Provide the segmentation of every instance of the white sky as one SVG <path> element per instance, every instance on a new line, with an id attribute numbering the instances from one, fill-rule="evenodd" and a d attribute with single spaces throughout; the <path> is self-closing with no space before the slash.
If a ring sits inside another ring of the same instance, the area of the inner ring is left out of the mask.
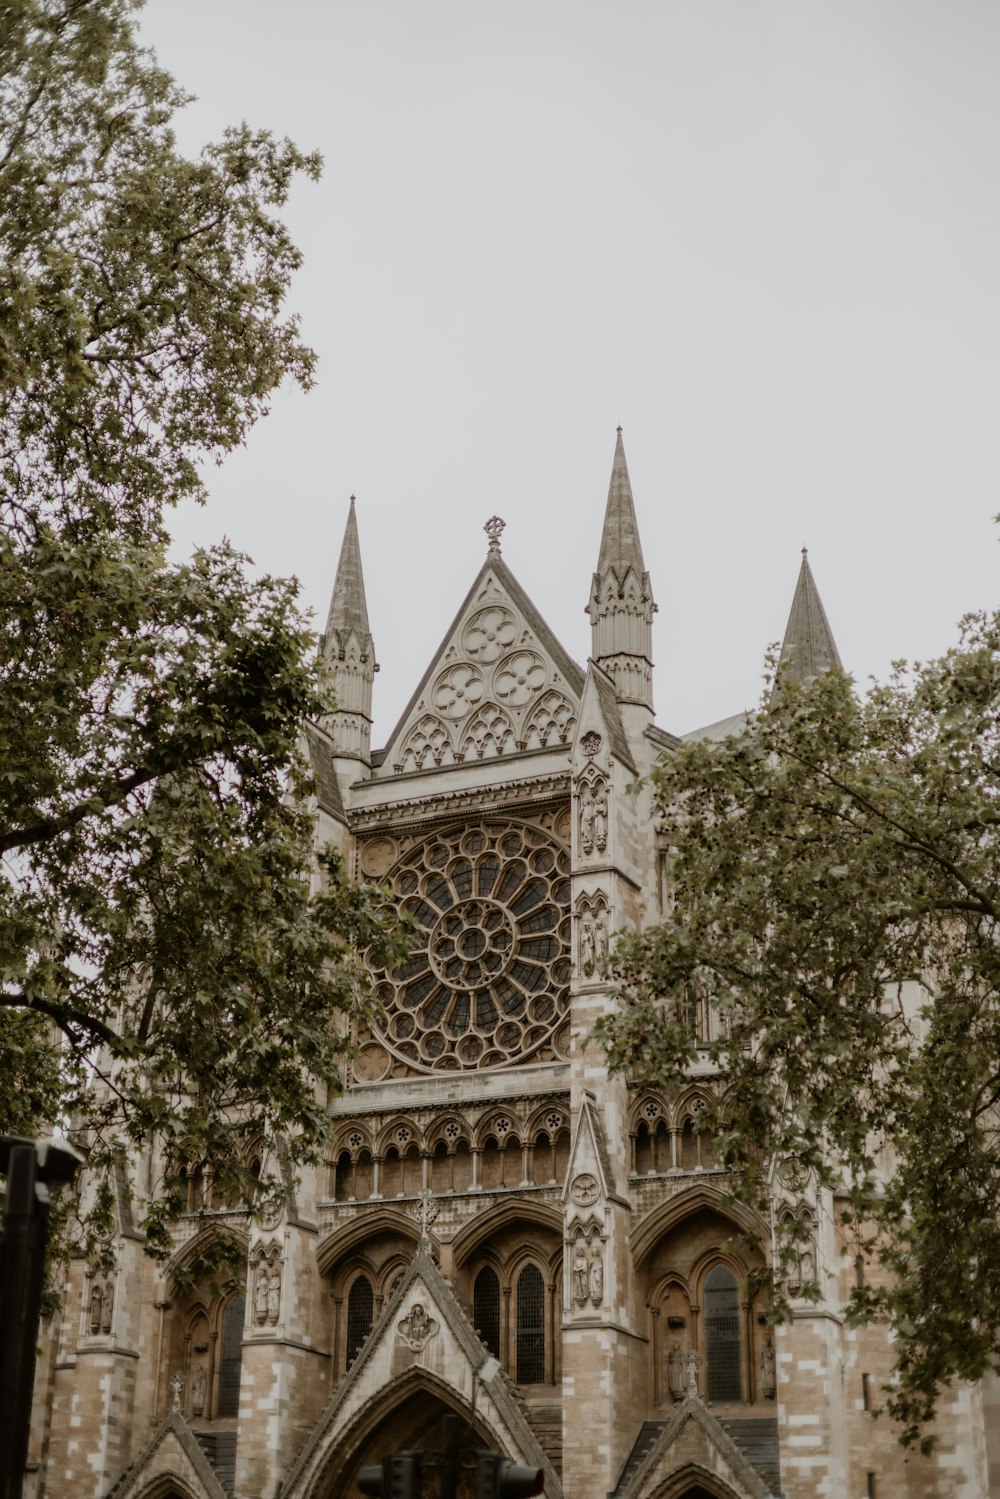
<path id="1" fill-rule="evenodd" d="M 244 118 L 325 153 L 323 181 L 297 186 L 286 217 L 307 259 L 291 298 L 321 365 L 313 393 L 283 392 L 244 450 L 210 473 L 211 506 L 175 519 L 182 551 L 226 534 L 270 572 L 296 573 L 322 628 L 351 492 L 355 494 L 377 659 L 374 745 L 384 741 L 486 554 L 482 523 L 496 511 L 507 520 L 503 554 L 570 653 L 583 663 L 590 648 L 586 604 L 606 498 L 616 426 L 621 421 L 647 564 L 660 608 L 654 634 L 658 722 L 679 733 L 756 702 L 764 647 L 783 632 L 804 542 L 846 666 L 860 677 L 946 649 L 964 610 L 1000 605 L 1000 450 L 1000 6 L 989 0 L 327 0 L 150 0 L 142 31 L 164 65 L 200 99 L 180 119 L 181 143 L 190 150 Z"/>

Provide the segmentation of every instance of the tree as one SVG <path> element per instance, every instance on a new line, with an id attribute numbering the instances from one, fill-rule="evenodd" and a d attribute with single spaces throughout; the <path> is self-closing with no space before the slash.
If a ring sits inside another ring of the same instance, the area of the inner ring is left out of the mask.
<path id="1" fill-rule="evenodd" d="M 896 1378 L 886 1403 L 910 1443 L 923 1435 L 943 1386 L 1000 1364 L 1000 615 L 966 618 L 959 645 L 934 663 L 894 668 L 890 681 L 860 698 L 839 669 L 804 682 L 779 677 L 779 691 L 741 732 L 724 741 L 683 744 L 653 772 L 655 805 L 667 831 L 675 908 L 660 926 L 620 942 L 613 962 L 621 1006 L 599 1026 L 614 1066 L 643 1078 L 679 1083 L 692 1061 L 694 1044 L 677 996 L 693 983 L 719 1012 L 724 1026 L 713 1052 L 729 1086 L 715 1113 L 738 1197 L 763 1204 L 774 1172 L 805 1173 L 849 1196 L 845 1220 L 873 1274 L 851 1297 L 849 1317 L 885 1319 L 895 1332 Z"/>
<path id="2" fill-rule="evenodd" d="M 392 943 L 374 891 L 349 885 L 332 859 L 315 875 L 307 777 L 298 749 L 304 723 L 330 710 L 330 696 L 291 582 L 251 578 L 245 561 L 223 545 L 176 566 L 167 562 L 166 510 L 181 498 L 204 498 L 199 465 L 240 443 L 283 378 L 310 386 L 314 357 L 280 309 L 299 255 L 276 215 L 297 172 L 317 176 L 318 159 L 242 125 L 192 162 L 177 152 L 170 121 L 185 97 L 135 41 L 130 0 L 0 0 L 0 854 L 0 1077 L 0 1129 L 27 1133 L 45 1121 L 72 1121 L 99 1178 L 155 1134 L 171 1166 L 144 1219 L 151 1249 L 168 1250 L 168 1221 L 181 1206 L 181 1167 L 194 1160 L 211 1170 L 224 1196 L 250 1189 L 238 1148 L 249 1132 L 286 1140 L 291 1163 L 316 1154 L 327 1135 L 326 1090 L 335 1087 L 352 1016 L 368 1004 L 361 950 L 388 954 Z"/>

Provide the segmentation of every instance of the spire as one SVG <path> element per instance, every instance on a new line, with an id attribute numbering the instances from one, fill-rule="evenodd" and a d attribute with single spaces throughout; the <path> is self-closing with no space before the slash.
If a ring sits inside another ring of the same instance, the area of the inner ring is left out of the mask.
<path id="1" fill-rule="evenodd" d="M 344 636 L 352 630 L 362 635 L 369 635 L 369 626 L 355 507 L 355 497 L 352 494 L 327 621 L 327 637 L 332 630 Z"/>
<path id="2" fill-rule="evenodd" d="M 631 566 L 641 578 L 645 570 L 623 442 L 621 425 L 617 429 L 617 437 L 597 570 L 599 575 L 613 569 L 620 581 Z"/>
<path id="3" fill-rule="evenodd" d="M 592 630 L 592 657 L 613 678 L 618 703 L 633 703 L 650 712 L 652 708 L 652 617 L 655 610 L 649 575 L 645 568 L 622 437 L 622 428 L 618 427 L 617 436 L 597 568 L 593 576 L 589 606 Z"/>
<path id="4" fill-rule="evenodd" d="M 780 654 L 781 674 L 785 678 L 802 681 L 815 676 L 832 667 L 841 668 L 840 656 L 809 565 L 807 548 L 803 547 L 801 566 Z"/>
<path id="5" fill-rule="evenodd" d="M 369 762 L 373 676 L 378 669 L 369 625 L 354 499 L 352 495 L 321 651 L 334 671 L 335 710 L 323 723 L 333 741 L 335 757 Z"/>

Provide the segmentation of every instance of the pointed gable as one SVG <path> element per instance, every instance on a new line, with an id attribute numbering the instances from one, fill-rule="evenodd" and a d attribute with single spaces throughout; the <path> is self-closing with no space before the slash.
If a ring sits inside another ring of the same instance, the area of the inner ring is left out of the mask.
<path id="1" fill-rule="evenodd" d="M 839 653 L 809 565 L 807 549 L 803 547 L 801 566 L 781 650 L 781 675 L 787 679 L 803 681 L 815 676 L 832 667 L 841 668 Z"/>
<path id="2" fill-rule="evenodd" d="M 521 752 L 572 744 L 583 683 L 583 671 L 567 654 L 492 543 L 485 562 L 379 759 L 388 773 L 400 773 L 500 757 Z"/>
<path id="3" fill-rule="evenodd" d="M 200 1499 L 230 1499 L 183 1415 L 172 1411 L 158 1427 L 137 1459 L 122 1475 L 109 1492 L 108 1499 L 129 1499 L 146 1491 L 154 1481 L 174 1479 L 183 1484 L 185 1492 L 195 1495 Z"/>
<path id="4" fill-rule="evenodd" d="M 694 1487 L 701 1482 L 720 1481 L 729 1493 L 744 1499 L 767 1499 L 779 1490 L 771 1487 L 772 1470 L 750 1460 L 726 1428 L 705 1405 L 698 1394 L 686 1397 L 641 1456 L 637 1453 L 627 1464 L 614 1493 L 614 1499 L 646 1499 L 662 1491 L 665 1479 L 686 1480 Z M 770 1430 L 776 1426 L 773 1419 L 726 1423 L 737 1427 L 758 1426 Z M 652 1433 L 645 1431 L 647 1443 Z"/>

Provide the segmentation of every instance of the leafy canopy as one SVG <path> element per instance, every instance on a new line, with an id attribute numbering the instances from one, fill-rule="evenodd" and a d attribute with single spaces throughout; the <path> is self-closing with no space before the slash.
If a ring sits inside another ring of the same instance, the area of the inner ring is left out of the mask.
<path id="1" fill-rule="evenodd" d="M 808 1171 L 839 1194 L 847 1234 L 865 1272 L 847 1310 L 854 1319 L 885 1319 L 895 1331 L 896 1377 L 886 1404 L 912 1442 L 931 1419 L 942 1387 L 1000 1363 L 1000 614 L 964 620 L 960 644 L 939 660 L 894 674 L 861 700 L 838 669 L 803 683 L 781 678 L 779 695 L 740 733 L 722 742 L 685 743 L 654 771 L 655 802 L 668 835 L 675 908 L 661 926 L 621 942 L 614 960 L 621 1008 L 599 1026 L 614 1066 L 647 1080 L 678 1084 L 694 1059 L 693 1038 L 677 996 L 692 984 L 719 1012 L 724 1025 L 713 1051 L 729 1086 L 715 1114 L 738 1196 L 763 1208 L 781 1198 L 781 1184 Z"/>
<path id="2" fill-rule="evenodd" d="M 312 859 L 307 777 L 297 749 L 304 724 L 331 706 L 292 582 L 250 578 L 245 561 L 222 545 L 180 566 L 167 562 L 166 509 L 182 498 L 204 498 L 199 464 L 240 444 L 283 378 L 310 385 L 314 359 L 281 306 L 299 255 L 278 216 L 295 174 L 318 175 L 318 159 L 242 125 L 191 161 L 177 152 L 170 121 L 185 97 L 135 41 L 129 0 L 0 0 L 0 1009 L 0 1130 L 23 1134 L 69 1118 L 107 1184 L 137 1144 L 160 1139 L 167 1179 L 147 1184 L 146 1227 L 152 1249 L 169 1248 L 168 1221 L 181 1204 L 180 1165 L 196 1162 L 211 1171 L 223 1198 L 249 1190 L 248 1140 L 286 1135 L 292 1163 L 321 1149 L 350 1017 L 368 1003 L 360 950 L 389 954 L 389 934 L 372 891 L 350 885 L 330 859 L 321 879 Z"/>

